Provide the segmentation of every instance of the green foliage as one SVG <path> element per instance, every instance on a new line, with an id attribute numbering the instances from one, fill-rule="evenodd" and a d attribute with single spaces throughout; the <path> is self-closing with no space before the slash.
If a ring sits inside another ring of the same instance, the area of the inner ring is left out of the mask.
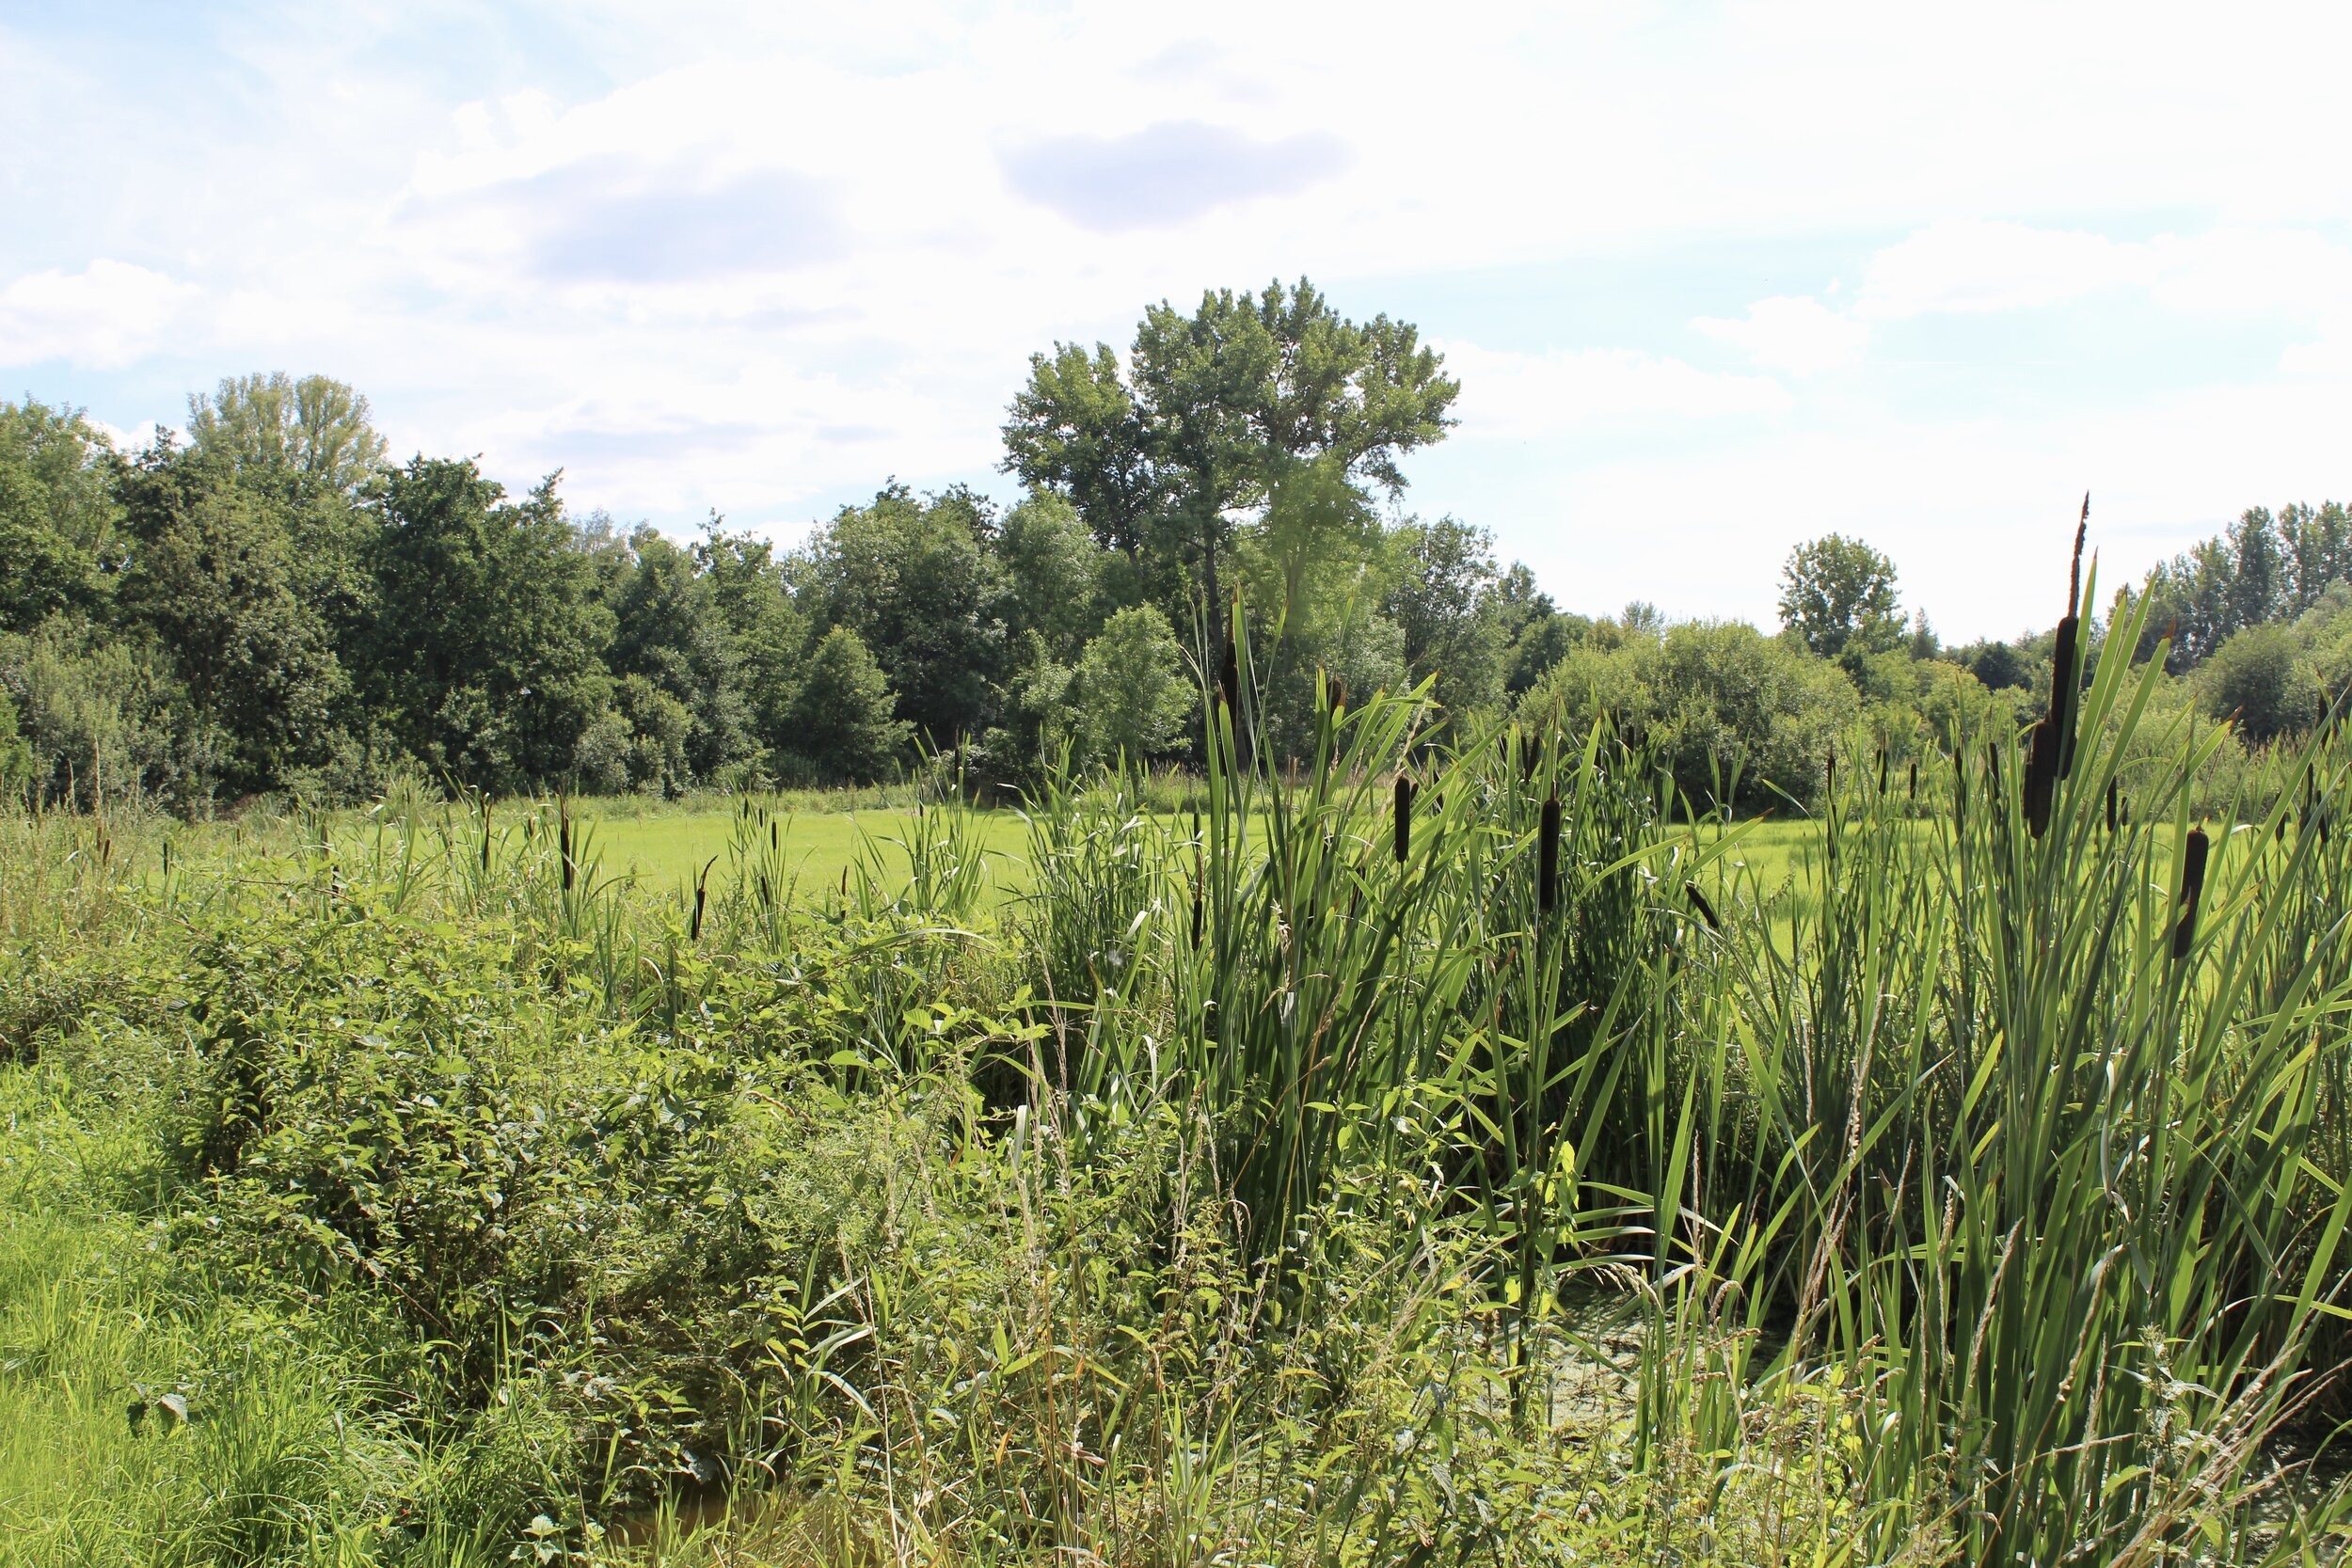
<path id="1" fill-rule="evenodd" d="M 0 798 L 12 802 L 34 780 L 33 752 L 22 736 L 17 710 L 6 691 L 0 689 Z"/>
<path id="2" fill-rule="evenodd" d="M 321 608 L 286 499 L 267 487 L 244 483 L 224 459 L 159 446 L 125 471 L 119 487 L 131 556 L 120 575 L 118 601 L 157 635 L 187 696 L 201 770 L 188 784 L 193 795 L 209 796 L 217 784 L 237 795 L 267 787 L 297 768 L 317 765 L 332 754 L 348 682 L 335 647 L 334 630 Z"/>
<path id="3" fill-rule="evenodd" d="M 1854 687 L 1836 668 L 1740 623 L 1686 623 L 1672 626 L 1661 637 L 1634 635 L 1613 642 L 1597 638 L 1577 646 L 1522 700 L 1519 711 L 1527 721 L 1559 724 L 1577 735 L 1604 721 L 1644 740 L 1670 771 L 1677 788 L 1697 802 L 1762 807 L 1787 800 L 1810 801 L 1821 787 L 1832 750 L 1862 709 Z"/>
<path id="4" fill-rule="evenodd" d="M 745 677 L 745 658 L 721 599 L 718 575 L 699 568 L 696 556 L 648 529 L 640 529 L 628 541 L 635 568 L 620 580 L 612 598 L 615 633 L 608 657 L 609 668 L 623 678 L 619 703 L 636 734 L 651 742 L 660 754 L 653 775 L 669 788 L 683 788 L 692 778 L 711 778 L 755 753 L 755 704 Z"/>
<path id="5" fill-rule="evenodd" d="M 2328 697 L 2296 633 L 2284 626 L 2252 625 L 2232 635 L 2216 649 L 2197 676 L 2202 705 L 2215 717 L 2231 720 L 2249 743 L 2262 744 L 2308 729 L 2324 712 Z"/>
<path id="6" fill-rule="evenodd" d="M 1185 673 L 1180 645 L 1158 610 L 1148 606 L 1123 610 L 1111 616 L 1086 647 L 1064 698 L 1085 757 L 1108 761 L 1122 755 L 1138 763 L 1162 757 L 1178 748 L 1184 721 L 1198 705 L 1197 689 Z"/>
<path id="7" fill-rule="evenodd" d="M 1380 316 L 1360 324 L 1343 317 L 1303 277 L 1293 289 L 1275 281 L 1258 295 L 1211 290 L 1189 316 L 1164 302 L 1147 309 L 1124 368 L 1109 346 L 1061 345 L 1032 357 L 1030 381 L 1011 404 L 1005 431 L 1006 467 L 1032 486 L 1067 495 L 1105 548 L 1159 562 L 1152 585 L 1172 623 L 1189 617 L 1184 589 L 1206 604 L 1216 641 L 1231 588 L 1224 578 L 1240 515 L 1268 508 L 1279 488 L 1306 470 L 1318 499 L 1299 509 L 1301 525 L 1339 515 L 1330 487 L 1403 489 L 1399 456 L 1443 437 L 1459 388 L 1409 325 Z"/>
<path id="8" fill-rule="evenodd" d="M 837 625 L 822 638 L 807 661 L 790 714 L 791 752 L 818 770 L 820 777 L 869 781 L 886 776 L 904 755 L 912 725 L 892 716 L 898 706 L 882 670 L 851 627 Z"/>
<path id="9" fill-rule="evenodd" d="M 984 502 L 963 491 L 921 499 L 894 483 L 864 508 L 845 507 L 817 533 L 795 564 L 797 583 L 818 624 L 850 631 L 878 662 L 898 704 L 897 716 L 935 745 L 947 746 L 982 732 L 992 718 L 992 681 L 998 673 L 1004 651 L 999 565 L 985 548 L 993 522 Z"/>
<path id="10" fill-rule="evenodd" d="M 1834 532 L 1793 549 L 1784 569 L 1779 609 L 1784 626 L 1816 655 L 1834 658 L 1850 651 L 1867 653 L 1893 648 L 1902 632 L 1892 562 L 1864 543 Z"/>
<path id="11" fill-rule="evenodd" d="M 2330 501 L 2317 507 L 2297 503 L 2281 508 L 2276 515 L 2263 506 L 2247 510 L 2226 532 L 2201 542 L 2152 572 L 2142 592 L 2152 607 L 2140 657 L 2149 657 L 2158 641 L 2170 634 L 2168 668 L 2177 674 L 2193 669 L 2217 653 L 2236 633 L 2262 624 L 2291 620 L 2314 609 L 2335 584 L 2352 580 L 2352 522 L 2342 503 Z"/>
<path id="12" fill-rule="evenodd" d="M 589 595 L 591 562 L 577 548 L 560 511 L 551 476 L 520 503 L 507 502 L 501 485 L 482 477 L 472 464 L 419 458 L 386 476 L 369 501 L 373 529 L 366 550 L 378 598 L 361 679 L 389 742 L 459 783 L 502 790 L 563 776 L 572 765 L 581 733 L 606 705 L 612 682 L 602 659 L 613 633 L 611 613 Z"/>
<path id="13" fill-rule="evenodd" d="M 1527 626 L 1511 626 L 1511 614 L 1498 595 L 1502 580 L 1489 531 L 1446 517 L 1433 523 L 1407 522 L 1391 537 L 1399 559 L 1397 576 L 1384 602 L 1383 612 L 1401 631 L 1406 677 L 1413 682 L 1434 678 L 1437 700 L 1449 710 L 1470 712 L 1491 707 L 1502 699 L 1509 677 L 1513 633 L 1527 634 Z M 1539 613 L 1530 601 L 1521 621 L 1556 619 L 1547 602 Z M 1565 651 L 1564 641 L 1544 667 L 1549 669 Z M 1548 629 L 1534 631 L 1534 640 L 1545 639 Z M 1545 650 L 1530 649 L 1530 657 L 1540 657 Z"/>
<path id="14" fill-rule="evenodd" d="M 2128 659 L 2139 626 L 2116 627 L 2082 690 L 2072 768 L 2030 808 L 2028 749 L 1997 730 L 1908 782 L 1841 765 L 1806 818 L 1767 832 L 1681 814 L 1656 753 L 1597 723 L 1426 736 L 1427 707 L 1391 692 L 1320 707 L 1296 770 L 1275 767 L 1246 622 L 1236 714 L 1210 729 L 1198 817 L 1168 814 L 1135 773 L 1048 770 L 1033 799 L 1026 893 L 994 921 L 976 895 L 981 831 L 960 796 L 932 794 L 904 825 L 906 853 L 793 894 L 790 823 L 747 797 L 722 863 L 690 894 L 607 880 L 580 820 L 548 806 L 389 800 L 374 810 L 195 829 L 129 815 L 0 820 L 0 1563 L 625 1562 L 650 1507 L 727 1503 L 731 1517 L 664 1560 L 850 1564 L 914 1545 L 933 1560 L 1413 1563 L 1461 1541 L 1500 1563 L 2295 1560 L 2340 1542 L 2346 1497 L 2272 1439 L 2306 1398 L 2327 1403 L 2351 1342 L 2325 1311 L 2344 1277 L 2347 834 L 2320 832 L 2346 787 L 2341 742 L 2273 750 L 2295 786 L 2184 882 L 2190 788 L 2226 739 L 2175 717 L 2180 683 Z M 1786 659 L 1860 702 L 1839 671 L 1745 627 L 1650 630 L 1632 613 L 1578 645 L 1654 673 Z"/>
<path id="15" fill-rule="evenodd" d="M 54 615 L 93 613 L 101 607 L 105 586 L 98 563 L 111 538 L 119 510 L 108 487 L 110 447 L 73 409 L 52 408 L 29 400 L 21 404 L 0 403 L 0 633 L 25 633 Z"/>

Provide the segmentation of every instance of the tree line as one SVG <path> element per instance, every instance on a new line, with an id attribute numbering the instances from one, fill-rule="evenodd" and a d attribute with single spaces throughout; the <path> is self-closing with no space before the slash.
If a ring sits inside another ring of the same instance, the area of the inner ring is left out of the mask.
<path id="1" fill-rule="evenodd" d="M 1575 725 L 1605 715 L 1653 743 L 1694 799 L 1805 800 L 1820 783 L 1836 735 L 1867 719 L 1897 754 L 1946 744 L 1991 718 L 2024 720 L 2047 686 L 2048 632 L 1946 649 L 1920 611 L 1904 618 L 1892 561 L 1835 533 L 1800 546 L 1787 563 L 1776 635 L 1737 622 L 1672 625 L 1643 602 L 1603 618 L 1566 613 L 1478 526 L 1404 512 L 1402 458 L 1446 436 L 1460 387 L 1408 323 L 1348 320 L 1306 280 L 1148 309 L 1128 349 L 1063 343 L 1034 356 L 1003 425 L 1004 468 L 1023 488 L 1009 506 L 961 485 L 927 494 L 892 481 L 786 551 L 715 516 L 689 542 L 566 507 L 557 473 L 515 495 L 465 457 L 390 459 L 363 395 L 326 376 L 244 375 L 191 398 L 185 430 L 121 452 L 72 409 L 0 403 L 0 786 L 58 803 L 135 794 L 184 811 L 276 792 L 326 800 L 366 797 L 399 769 L 499 793 L 562 787 L 596 794 L 867 782 L 949 750 L 973 783 L 1020 785 L 1050 756 L 1182 763 L 1198 752 L 1199 673 L 1217 666 L 1236 607 L 1249 626 L 1269 739 L 1285 752 L 1311 746 L 1320 679 L 1357 692 L 1430 682 L 1445 714 L 1523 709 Z M 2236 529 L 2159 568 L 2139 590 L 2164 598 L 2174 673 L 2258 740 L 2306 724 L 2352 676 L 2352 548 L 2342 506 L 2249 511 Z"/>
<path id="2" fill-rule="evenodd" d="M 1268 721 L 1279 734 L 1307 734 L 1317 670 L 1363 690 L 1436 676 L 1452 703 L 1486 707 L 1527 688 L 1564 648 L 1572 625 L 1481 529 L 1378 510 L 1403 491 L 1398 456 L 1443 436 L 1457 387 L 1407 324 L 1347 321 L 1305 280 L 1147 311 L 1129 354 L 1063 345 L 1037 356 L 1006 423 L 1006 467 L 1025 487 L 1009 507 L 962 486 L 925 495 L 893 481 L 787 551 L 715 517 L 690 542 L 566 508 L 558 473 L 516 495 L 462 456 L 389 461 L 363 395 L 326 376 L 244 375 L 191 398 L 186 430 L 120 452 L 75 411 L 32 400 L 0 406 L 0 772 L 52 802 L 136 793 L 183 809 L 279 790 L 331 798 L 363 795 L 400 767 L 491 791 L 565 787 L 604 793 L 885 778 L 923 749 L 954 749 L 975 778 L 1018 782 L 1050 752 L 1182 761 L 1197 739 L 1191 693 L 1231 601 L 1268 631 Z"/>

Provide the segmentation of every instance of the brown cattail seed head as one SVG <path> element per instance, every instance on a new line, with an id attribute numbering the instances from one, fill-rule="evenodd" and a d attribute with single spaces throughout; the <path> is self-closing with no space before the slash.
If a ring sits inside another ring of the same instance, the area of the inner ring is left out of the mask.
<path id="1" fill-rule="evenodd" d="M 2054 724 L 2058 752 L 2054 757 L 2055 780 L 2070 777 L 2074 743 L 2074 719 L 2079 689 L 2079 673 L 2076 667 L 2079 631 L 2079 619 L 2071 614 L 2059 621 L 2055 642 L 2053 682 L 2049 713 Z"/>
<path id="2" fill-rule="evenodd" d="M 2193 944 L 2201 893 L 2204 884 L 2209 847 L 2207 836 L 2201 829 L 2192 829 L 2184 844 L 2182 886 L 2179 903 L 2179 920 L 2174 932 L 2173 956 L 2175 959 L 2185 959 Z"/>
<path id="3" fill-rule="evenodd" d="M 2058 770 L 2058 753 L 2060 743 L 2052 715 L 2046 715 L 2033 730 L 2024 788 L 2024 807 L 2028 827 L 2035 839 L 2043 836 L 2049 825 Z"/>
<path id="4" fill-rule="evenodd" d="M 1718 929 L 1720 924 L 1713 910 L 1695 881 L 1685 880 L 1685 895 L 1708 930 Z"/>
<path id="5" fill-rule="evenodd" d="M 1201 849 L 1196 845 L 1190 933 L 1190 942 L 1193 950 L 1198 951 L 1201 945 L 1204 934 L 1205 905 L 1204 898 L 1204 871 Z"/>
<path id="6" fill-rule="evenodd" d="M 1400 774 L 1394 785 L 1394 856 L 1398 863 L 1403 864 L 1409 857 L 1410 846 L 1412 806 L 1417 787 L 1409 777 Z"/>

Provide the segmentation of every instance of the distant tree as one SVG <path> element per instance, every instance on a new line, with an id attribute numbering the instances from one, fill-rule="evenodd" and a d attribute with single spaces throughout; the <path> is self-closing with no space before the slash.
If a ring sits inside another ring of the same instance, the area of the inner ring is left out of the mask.
<path id="1" fill-rule="evenodd" d="M 2292 585 L 2292 603 L 2297 614 L 2312 609 L 2338 582 L 2352 581 L 2352 518 L 2342 504 L 2330 501 L 2317 507 L 2297 503 L 2281 508 L 2276 523 Z"/>
<path id="2" fill-rule="evenodd" d="M 2263 744 L 2307 728 L 2320 717 L 2328 697 L 2295 632 L 2283 626 L 2255 625 L 2233 634 L 2215 652 L 2198 676 L 2203 705 L 2215 716 L 2234 721 L 2241 735 L 2250 743 Z"/>
<path id="3" fill-rule="evenodd" d="M 1500 700 L 1507 678 L 1505 613 L 1497 597 L 1500 578 L 1490 532 L 1446 516 L 1433 523 L 1408 522 L 1392 534 L 1400 566 L 1382 610 L 1401 629 L 1408 678 L 1416 682 L 1436 674 L 1438 699 L 1451 709 L 1473 709 Z"/>
<path id="4" fill-rule="evenodd" d="M 788 709 L 796 692 L 799 673 L 808 639 L 807 624 L 792 598 L 783 568 L 774 558 L 771 544 L 744 533 L 728 533 L 715 515 L 695 548 L 695 561 L 710 585 L 713 602 L 732 647 L 741 691 L 755 739 L 771 754 L 788 744 Z"/>
<path id="5" fill-rule="evenodd" d="M 817 777 L 828 781 L 869 782 L 885 776 L 903 753 L 911 725 L 893 717 L 895 703 L 882 671 L 852 628 L 837 625 L 821 639 L 807 662 L 791 712 L 792 751 Z"/>
<path id="6" fill-rule="evenodd" d="M 1783 639 L 1767 638 L 1745 623 L 1673 624 L 1661 636 L 1583 641 L 1520 702 L 1521 714 L 1580 733 L 1604 714 L 1652 746 L 1670 770 L 1678 788 L 1703 805 L 1728 792 L 1741 805 L 1767 805 L 1785 799 L 1808 800 L 1821 787 L 1829 747 L 1862 710 L 1855 686 L 1834 665 L 1810 657 Z"/>
<path id="7" fill-rule="evenodd" d="M 419 458 L 385 476 L 372 494 L 368 556 L 377 604 L 363 668 L 367 692 L 390 741 L 426 765 L 466 783 L 506 790 L 562 777 L 571 768 L 581 731 L 609 705 L 612 685 L 603 658 L 612 635 L 612 613 L 598 598 L 592 566 L 562 512 L 553 474 L 518 503 L 468 461 Z"/>
<path id="8" fill-rule="evenodd" d="M 2029 687 L 2033 672 L 2031 660 L 2008 641 L 1994 641 L 1976 644 L 1963 652 L 1963 662 L 1982 686 L 1992 690 Z"/>
<path id="9" fill-rule="evenodd" d="M 1125 609 L 1112 615 L 1088 645 L 1069 686 L 1074 723 L 1089 757 L 1106 761 L 1121 753 L 1136 763 L 1163 756 L 1174 749 L 1199 696 L 1185 674 L 1180 646 L 1164 615 L 1153 606 Z"/>
<path id="10" fill-rule="evenodd" d="M 202 794 L 222 784 L 237 794 L 277 786 L 294 768 L 326 761 L 337 739 L 335 715 L 347 685 L 331 627 L 311 593 L 292 520 L 292 502 L 268 491 L 242 485 L 228 461 L 160 444 L 122 472 L 120 486 L 130 549 L 118 592 L 121 608 L 153 628 L 173 657 L 199 729 L 196 755 L 222 770 L 220 778 L 191 781 Z"/>
<path id="11" fill-rule="evenodd" d="M 616 626 L 609 661 L 615 675 L 644 677 L 688 715 L 675 770 L 704 780 L 752 755 L 757 746 L 752 705 L 743 682 L 743 660 L 720 602 L 717 579 L 698 570 L 695 554 L 644 527 L 629 538 L 634 566 L 620 581 L 612 602 Z"/>
<path id="12" fill-rule="evenodd" d="M 201 454 L 244 469 L 270 471 L 348 494 L 356 494 L 383 464 L 387 443 L 371 426 L 369 401 L 342 383 L 319 374 L 294 379 L 283 372 L 223 378 L 214 395 L 193 394 L 189 400 L 189 443 Z"/>
<path id="13" fill-rule="evenodd" d="M 1241 520 L 1266 506 L 1277 485 L 1302 465 L 1324 464 L 1348 485 L 1402 491 L 1401 454 L 1443 437 L 1457 388 L 1411 325 L 1381 316 L 1362 325 L 1343 317 L 1303 277 L 1294 289 L 1275 281 L 1258 295 L 1211 291 L 1188 316 L 1165 302 L 1148 309 L 1125 367 L 1105 344 L 1089 354 L 1073 344 L 1032 356 L 1030 382 L 1013 401 L 1005 428 L 1006 467 L 1032 485 L 1068 495 L 1104 546 L 1153 562 L 1207 601 L 1212 641 L 1222 641 L 1228 563 Z"/>
<path id="14" fill-rule="evenodd" d="M 1006 586 L 1005 619 L 1010 636 L 1035 631 L 1043 641 L 1050 657 L 1062 660 L 1074 659 L 1102 621 L 1104 552 L 1067 499 L 1050 492 L 1027 498 L 1006 514 L 994 535 L 993 549 Z"/>
<path id="15" fill-rule="evenodd" d="M 1493 596 L 1504 648 L 1504 689 L 1514 698 L 1530 689 L 1564 658 L 1570 646 L 1592 628 L 1588 617 L 1560 613 L 1550 596 L 1538 589 L 1531 570 L 1522 563 L 1514 562 L 1499 580 Z"/>
<path id="16" fill-rule="evenodd" d="M 1005 651 L 1002 582 L 995 559 L 986 548 L 985 518 L 968 498 L 954 495 L 922 499 L 894 481 L 865 508 L 844 508 L 814 536 L 793 565 L 815 624 L 850 628 L 879 663 L 898 702 L 898 714 L 935 745 L 946 746 L 980 735 L 989 724 Z"/>
<path id="17" fill-rule="evenodd" d="M 108 548 L 119 512 L 110 488 L 111 448 L 76 410 L 50 407 L 29 400 L 21 404 L 0 404 L 0 632 L 27 631 L 55 614 L 93 614 L 107 593 L 99 562 Z"/>
<path id="18" fill-rule="evenodd" d="M 1858 540 L 1833 533 L 1796 547 L 1784 568 L 1780 610 L 1783 625 L 1817 655 L 1835 658 L 1851 647 L 1866 653 L 1890 646 L 1901 636 L 1895 568 L 1888 558 Z"/>
<path id="19" fill-rule="evenodd" d="M 1937 658 L 1943 650 L 1923 607 L 1915 610 L 1910 637 L 1910 657 L 1916 660 L 1928 660 Z"/>

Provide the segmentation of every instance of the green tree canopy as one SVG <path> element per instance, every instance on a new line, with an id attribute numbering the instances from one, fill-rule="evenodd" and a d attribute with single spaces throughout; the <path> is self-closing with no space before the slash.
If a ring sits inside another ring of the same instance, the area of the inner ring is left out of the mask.
<path id="1" fill-rule="evenodd" d="M 863 508 L 845 507 L 815 535 L 795 562 L 796 579 L 817 625 L 849 627 L 880 665 L 898 698 L 898 714 L 935 745 L 946 746 L 981 733 L 989 723 L 1005 645 L 1001 569 L 987 546 L 993 525 L 984 502 L 963 491 L 921 498 L 894 481 Z"/>
<path id="2" fill-rule="evenodd" d="M 612 636 L 612 614 L 596 597 L 592 565 L 563 515 L 552 474 L 519 503 L 507 501 L 501 485 L 482 476 L 472 462 L 419 458 L 384 477 L 373 494 L 368 558 L 379 608 L 367 643 L 365 684 L 389 739 L 430 768 L 469 784 L 507 789 L 564 776 L 572 765 L 580 734 L 609 703 L 611 684 L 603 657 Z"/>
<path id="3" fill-rule="evenodd" d="M 1164 615 L 1153 606 L 1126 608 L 1111 616 L 1089 644 L 1072 678 L 1066 699 L 1073 708 L 1073 724 L 1087 757 L 1106 761 L 1122 754 L 1136 763 L 1164 757 L 1178 748 L 1185 721 L 1198 703 L 1198 691 L 1185 673 L 1180 646 Z"/>
<path id="4" fill-rule="evenodd" d="M 1893 646 L 1902 633 L 1894 566 L 1888 558 L 1858 540 L 1833 533 L 1796 547 L 1784 567 L 1780 611 L 1784 626 L 1797 636 L 1812 653 L 1834 658 L 1849 651 L 1870 652 Z"/>
<path id="5" fill-rule="evenodd" d="M 27 401 L 21 404 L 0 404 L 0 632 L 28 630 L 51 616 L 69 611 L 91 614 L 105 593 L 99 562 L 107 549 L 120 511 L 111 487 L 112 449 L 77 411 Z"/>
<path id="6" fill-rule="evenodd" d="M 1236 528 L 1268 505 L 1278 486 L 1302 466 L 1320 465 L 1350 487 L 1402 491 L 1401 455 L 1443 437 L 1459 387 L 1411 325 L 1381 315 L 1362 324 L 1342 317 L 1304 277 L 1293 288 L 1273 281 L 1259 295 L 1212 290 L 1188 315 L 1165 302 L 1148 309 L 1124 367 L 1108 345 L 1066 345 L 1032 357 L 1030 383 L 1014 398 L 1005 428 L 1006 467 L 1033 486 L 1067 495 L 1105 547 L 1157 560 L 1177 578 L 1161 591 L 1196 591 L 1207 599 L 1214 635 L 1221 635 L 1227 568 Z M 1188 613 L 1184 602 L 1168 602 L 1173 618 Z"/>
<path id="7" fill-rule="evenodd" d="M 851 627 L 837 625 L 820 640 L 807 662 L 791 712 L 793 752 L 819 779 L 867 782 L 885 777 L 904 753 L 912 725 L 893 716 L 895 705 L 884 673 Z"/>
<path id="8" fill-rule="evenodd" d="M 122 474 L 120 489 L 132 548 L 120 577 L 119 604 L 155 631 L 173 657 L 199 732 L 198 754 L 220 768 L 220 778 L 198 781 L 204 793 L 218 783 L 239 793 L 267 788 L 296 768 L 323 763 L 336 747 L 336 713 L 347 687 L 332 627 L 309 586 L 288 501 L 267 491 L 242 486 L 228 461 L 160 444 Z"/>
<path id="9" fill-rule="evenodd" d="M 2249 741 L 2259 745 L 2307 728 L 2320 717 L 2328 697 L 2296 631 L 2280 625 L 2254 625 L 2234 633 L 2220 645 L 2199 673 L 2197 680 L 2203 706 L 2216 717 L 2232 720 Z"/>
<path id="10" fill-rule="evenodd" d="M 190 395 L 188 438 L 197 451 L 244 469 L 264 471 L 320 487 L 355 495 L 383 464 L 387 443 L 371 426 L 369 401 L 342 383 L 318 374 L 293 379 L 283 372 L 223 378 L 215 393 Z"/>
<path id="11" fill-rule="evenodd" d="M 1861 697 L 1838 668 L 1742 623 L 1690 622 L 1668 626 L 1661 634 L 1582 641 L 1521 701 L 1520 713 L 1532 722 L 1558 722 L 1579 736 L 1601 716 L 1657 747 L 1682 793 L 1703 805 L 1716 800 L 1723 790 L 1742 806 L 1767 806 L 1788 799 L 1808 800 L 1821 785 L 1832 743 L 1861 712 Z"/>

